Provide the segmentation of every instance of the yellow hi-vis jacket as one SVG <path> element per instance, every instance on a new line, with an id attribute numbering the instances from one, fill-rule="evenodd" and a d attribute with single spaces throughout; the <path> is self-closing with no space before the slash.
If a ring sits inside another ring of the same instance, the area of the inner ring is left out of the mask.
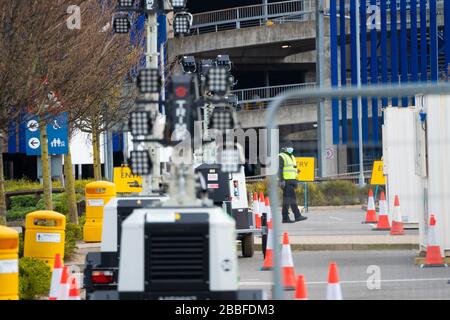
<path id="1" fill-rule="evenodd" d="M 280 153 L 279 155 L 283 160 L 284 164 L 283 168 L 283 172 L 282 172 L 284 181 L 285 180 L 296 180 L 298 175 L 296 159 L 293 155 L 290 155 L 290 156 L 285 153 Z"/>

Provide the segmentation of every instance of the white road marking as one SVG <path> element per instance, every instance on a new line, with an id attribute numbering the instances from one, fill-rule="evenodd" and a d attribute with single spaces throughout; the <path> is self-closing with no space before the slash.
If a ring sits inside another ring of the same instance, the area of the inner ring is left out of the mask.
<path id="1" fill-rule="evenodd" d="M 444 281 L 446 282 L 450 280 L 450 277 L 446 278 L 432 278 L 410 279 L 392 279 L 380 280 L 380 282 L 386 282 L 384 283 L 395 282 L 414 282 L 437 281 Z M 242 286 L 271 286 L 274 284 L 271 282 L 258 282 L 244 281 L 239 283 Z M 366 284 L 368 280 L 356 280 L 354 281 L 340 281 L 341 284 Z M 322 282 L 307 282 L 308 285 L 317 285 L 328 284 L 328 282 L 324 281 Z"/>
<path id="2" fill-rule="evenodd" d="M 328 218 L 339 221 L 343 221 L 343 219 L 332 216 L 331 216 Z"/>

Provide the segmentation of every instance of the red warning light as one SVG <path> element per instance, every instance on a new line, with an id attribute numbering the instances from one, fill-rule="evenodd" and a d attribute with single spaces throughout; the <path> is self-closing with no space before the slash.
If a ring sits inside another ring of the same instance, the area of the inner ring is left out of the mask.
<path id="1" fill-rule="evenodd" d="M 177 97 L 181 98 L 186 97 L 186 96 L 188 93 L 188 89 L 182 86 L 181 86 L 177 88 L 176 87 L 175 93 Z"/>

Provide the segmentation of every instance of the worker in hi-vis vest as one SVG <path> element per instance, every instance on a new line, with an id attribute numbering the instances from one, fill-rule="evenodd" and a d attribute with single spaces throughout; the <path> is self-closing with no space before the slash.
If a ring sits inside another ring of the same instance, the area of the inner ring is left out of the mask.
<path id="1" fill-rule="evenodd" d="M 296 160 L 294 153 L 293 143 L 290 141 L 284 143 L 279 156 L 279 172 L 278 176 L 279 180 L 279 184 L 283 191 L 282 216 L 282 223 L 293 223 L 307 219 L 307 217 L 302 216 L 298 207 L 295 192 L 298 182 L 297 180 L 298 172 Z M 295 217 L 295 221 L 291 220 L 289 216 L 289 208 L 291 208 Z"/>

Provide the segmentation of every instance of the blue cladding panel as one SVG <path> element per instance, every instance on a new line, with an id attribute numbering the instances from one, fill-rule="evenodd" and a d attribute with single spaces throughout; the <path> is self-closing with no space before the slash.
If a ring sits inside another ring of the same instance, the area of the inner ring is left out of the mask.
<path id="1" fill-rule="evenodd" d="M 360 3 L 360 21 L 364 23 L 360 23 L 360 33 L 361 55 L 361 82 L 363 86 L 367 85 L 368 81 L 368 77 L 367 52 L 367 23 L 365 23 L 367 19 L 366 16 L 366 1 L 362 0 Z M 367 98 L 362 98 L 362 128 L 363 142 L 367 143 L 369 139 L 368 122 L 368 102 Z"/>
<path id="2" fill-rule="evenodd" d="M 386 1 L 380 1 L 381 31 L 381 73 L 382 83 L 388 83 L 388 65 L 387 54 L 388 56 L 387 47 L 387 12 Z M 382 107 L 388 107 L 388 98 L 383 96 L 382 101 Z"/>
<path id="3" fill-rule="evenodd" d="M 450 64 L 450 1 L 445 1 L 444 4 L 444 18 L 445 22 L 444 30 L 445 36 L 444 34 L 445 42 L 445 60 L 447 68 Z M 448 71 L 445 73 L 448 74 Z"/>
<path id="4" fill-rule="evenodd" d="M 417 23 L 418 19 L 417 12 L 417 0 L 411 0 L 411 21 L 413 21 L 416 23 L 411 23 L 411 29 L 410 27 L 411 37 L 411 59 L 410 63 L 411 67 L 411 82 L 418 82 L 418 34 Z"/>
<path id="5" fill-rule="evenodd" d="M 436 1 L 431 0 L 430 3 L 430 53 L 431 75 L 431 80 L 437 82 L 438 78 L 438 48 L 437 25 L 437 14 Z"/>
<path id="6" fill-rule="evenodd" d="M 331 0 L 330 7 L 330 37 L 331 73 L 331 83 L 333 87 L 338 87 L 338 46 L 337 23 L 336 0 Z M 332 99 L 332 117 L 333 139 L 333 144 L 339 144 L 340 137 L 339 134 L 339 101 L 336 99 Z"/>
<path id="7" fill-rule="evenodd" d="M 421 41 L 420 50 L 421 80 L 422 81 L 427 81 L 428 78 L 427 73 L 428 68 L 428 64 L 427 35 L 427 12 L 426 8 L 427 2 L 426 0 L 420 0 L 420 35 Z"/>
<path id="8" fill-rule="evenodd" d="M 113 133 L 113 152 L 123 152 L 123 134 L 121 133 Z"/>
<path id="9" fill-rule="evenodd" d="M 391 82 L 394 84 L 398 83 L 399 79 L 398 78 L 398 35 L 397 28 L 391 28 Z M 390 6 L 390 10 L 391 26 L 397 26 L 397 8 L 396 1 L 391 1 Z M 392 97 L 392 106 L 398 106 L 398 97 Z"/>
<path id="10" fill-rule="evenodd" d="M 350 0 L 350 15 L 351 49 L 351 81 L 353 86 L 356 86 L 357 82 L 356 62 L 357 52 L 357 45 L 356 40 L 357 42 L 356 31 L 356 16 L 357 12 L 356 7 L 356 0 Z M 357 99 L 353 97 L 352 102 L 352 139 L 353 143 L 357 144 L 359 140 L 358 129 L 358 106 Z"/>
<path id="11" fill-rule="evenodd" d="M 400 14 L 401 18 L 400 44 L 400 48 L 401 64 L 401 79 L 402 83 L 408 83 L 408 67 L 407 34 L 407 11 L 406 7 L 407 1 L 405 0 L 401 0 L 401 10 Z M 402 106 L 407 108 L 408 104 L 408 98 L 403 96 L 402 101 Z"/>
<path id="12" fill-rule="evenodd" d="M 340 0 L 340 10 L 339 14 L 340 18 L 340 51 L 341 55 L 340 59 L 341 65 L 341 86 L 344 87 L 347 85 L 347 74 L 346 63 L 347 59 L 346 46 L 346 27 L 345 29 L 346 24 L 345 5 L 346 0 Z M 342 143 L 347 145 L 348 141 L 348 132 L 347 109 L 347 100 L 342 98 L 341 103 L 341 108 L 342 130 Z"/>
<path id="13" fill-rule="evenodd" d="M 377 33 L 376 26 L 373 26 L 370 31 L 370 35 L 371 57 L 370 61 L 371 65 L 370 67 L 371 73 L 371 83 L 374 84 L 378 83 L 378 66 L 377 43 Z M 378 140 L 379 131 L 378 126 L 379 126 L 378 117 L 378 99 L 373 97 L 372 101 L 372 140 L 376 145 L 379 141 Z M 377 0 L 371 0 L 370 5 L 377 5 Z"/>
<path id="14" fill-rule="evenodd" d="M 411 77 L 411 82 L 418 82 L 418 59 L 419 61 L 418 52 L 418 34 L 417 23 L 418 19 L 417 12 L 417 0 L 410 0 L 411 6 L 410 14 L 412 23 L 410 27 L 411 40 L 410 55 Z M 415 99 L 413 96 L 412 100 L 412 104 L 415 105 Z"/>

